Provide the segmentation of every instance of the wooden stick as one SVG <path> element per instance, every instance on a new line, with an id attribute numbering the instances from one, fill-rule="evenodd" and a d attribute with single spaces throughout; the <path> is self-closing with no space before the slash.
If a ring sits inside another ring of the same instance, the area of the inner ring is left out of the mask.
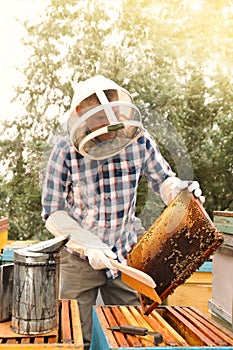
<path id="1" fill-rule="evenodd" d="M 233 345 L 233 335 L 231 332 L 227 333 L 228 331 L 224 328 L 222 329 L 220 325 L 217 324 L 215 325 L 212 320 L 213 319 L 207 318 L 207 315 L 202 314 L 200 311 L 192 307 L 183 307 L 183 309 L 198 320 L 205 326 L 209 329 L 214 333 L 220 337 L 223 341 L 227 343 L 227 345 Z"/>
<path id="2" fill-rule="evenodd" d="M 117 324 L 120 325 L 126 325 L 127 323 L 127 322 L 123 315 L 119 309 L 118 306 L 112 306 L 111 309 L 112 312 L 117 321 Z M 131 347 L 140 347 L 141 345 L 141 343 L 137 337 L 133 335 L 127 334 L 125 334 L 126 338 L 129 343 Z"/>
<path id="3" fill-rule="evenodd" d="M 73 336 L 74 344 L 78 345 L 79 344 L 83 344 L 83 339 L 81 325 L 80 317 L 79 313 L 78 304 L 77 300 L 73 299 L 74 300 L 70 300 L 71 319 L 72 332 Z"/>
<path id="4" fill-rule="evenodd" d="M 167 312 L 166 316 L 169 320 L 170 324 L 175 325 L 176 325 L 176 329 L 182 334 L 185 334 L 186 339 L 188 339 L 189 344 L 195 346 L 215 346 L 214 342 L 208 337 L 195 327 L 190 321 L 190 320 L 184 317 L 173 308 L 175 307 L 166 306 Z"/>
<path id="5" fill-rule="evenodd" d="M 159 322 L 160 325 L 165 328 L 175 340 L 179 345 L 188 347 L 189 345 L 183 337 L 167 322 L 166 321 L 159 313 L 154 310 L 151 314 L 153 318 L 155 318 L 156 321 Z"/>
<path id="6" fill-rule="evenodd" d="M 177 307 L 177 306 L 173 308 L 176 310 L 186 318 L 199 330 L 210 339 L 215 343 L 215 345 L 223 346 L 227 346 L 228 345 L 227 342 L 226 342 L 208 327 L 208 325 L 203 323 L 200 319 L 197 319 L 196 315 L 189 312 L 188 311 L 185 307 Z"/>
<path id="7" fill-rule="evenodd" d="M 162 327 L 161 324 L 151 315 L 145 315 L 140 307 L 137 307 L 137 309 L 145 320 L 147 321 L 155 332 L 160 332 L 162 335 L 164 339 L 165 344 L 169 346 L 179 346 L 179 344 L 173 336 L 168 332 L 166 326 L 165 328 L 165 323 Z"/>
<path id="8" fill-rule="evenodd" d="M 116 320 L 111 312 L 111 310 L 107 307 L 103 306 L 102 309 L 105 315 L 106 319 L 107 319 L 110 326 L 118 326 Z M 119 332 L 113 332 L 114 335 L 120 347 L 128 347 L 129 345 L 128 341 L 126 339 L 125 335 L 123 333 Z"/>
<path id="9" fill-rule="evenodd" d="M 136 319 L 132 314 L 127 306 L 120 306 L 120 309 L 122 313 L 127 321 L 129 325 L 138 326 L 138 325 L 140 326 L 141 325 L 140 320 L 139 318 Z M 143 345 L 149 347 L 154 346 L 154 341 L 151 340 L 151 336 L 137 336 L 140 340 Z"/>
<path id="10" fill-rule="evenodd" d="M 61 317 L 61 342 L 64 343 L 72 343 L 72 336 L 70 323 L 69 308 L 69 300 L 62 300 Z"/>
<path id="11" fill-rule="evenodd" d="M 107 320 L 106 319 L 105 315 L 103 312 L 102 307 L 95 307 L 95 311 L 102 328 L 102 329 L 106 336 L 107 336 L 110 347 L 111 348 L 117 348 L 119 347 L 117 342 L 114 336 L 112 331 L 107 328 L 110 326 Z"/>

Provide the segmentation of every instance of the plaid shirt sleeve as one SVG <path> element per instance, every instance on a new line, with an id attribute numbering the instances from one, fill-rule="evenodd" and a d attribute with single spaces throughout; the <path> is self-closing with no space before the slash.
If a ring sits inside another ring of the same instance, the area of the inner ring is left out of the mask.
<path id="1" fill-rule="evenodd" d="M 47 167 L 45 180 L 43 185 L 42 196 L 42 206 L 43 210 L 42 213 L 42 217 L 45 221 L 51 213 L 58 210 L 64 210 L 66 205 L 66 200 L 68 195 L 70 182 L 70 173 L 69 160 L 70 156 L 68 144 L 65 140 L 61 140 L 53 149 L 48 162 Z"/>
<path id="2" fill-rule="evenodd" d="M 148 132 L 145 132 L 146 142 L 146 153 L 144 166 L 144 170 L 145 176 L 146 176 L 150 186 L 155 193 L 159 195 L 160 195 L 160 187 L 163 181 L 167 178 L 171 176 L 176 176 L 176 175 L 172 170 L 170 166 L 164 158 L 161 153 L 156 143 L 153 138 L 152 138 Z"/>

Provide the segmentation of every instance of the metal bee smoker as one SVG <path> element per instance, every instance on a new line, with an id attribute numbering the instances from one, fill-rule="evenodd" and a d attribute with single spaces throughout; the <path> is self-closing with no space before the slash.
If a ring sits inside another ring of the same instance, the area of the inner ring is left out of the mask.
<path id="1" fill-rule="evenodd" d="M 57 327 L 58 319 L 59 283 L 59 274 L 60 252 L 62 248 L 68 241 L 70 237 L 66 237 L 56 238 L 35 244 L 23 249 L 19 249 L 14 252 L 14 269 L 13 290 L 12 323 L 12 330 L 19 334 L 36 334 L 45 333 L 51 331 Z"/>

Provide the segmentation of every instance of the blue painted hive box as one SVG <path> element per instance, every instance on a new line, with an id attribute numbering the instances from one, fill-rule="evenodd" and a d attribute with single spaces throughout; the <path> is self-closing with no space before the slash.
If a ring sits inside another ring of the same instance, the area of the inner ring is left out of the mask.
<path id="1" fill-rule="evenodd" d="M 18 249 L 27 247 L 38 242 L 37 240 L 28 240 L 24 241 L 14 241 L 5 245 L 2 250 L 1 258 L 1 263 L 2 265 L 12 263 L 14 262 L 14 251 Z"/>
<path id="2" fill-rule="evenodd" d="M 216 349 L 233 349 L 233 334 L 196 308 L 189 306 L 170 306 L 160 305 L 148 315 L 143 314 L 141 306 L 93 306 L 93 330 L 91 350 L 105 350 L 130 349 L 134 348 L 139 349 L 166 349 L 170 348 L 175 349 L 209 349 L 210 347 Z M 159 332 L 162 336 L 162 343 L 155 345 L 153 335 L 148 335 L 142 336 L 126 334 L 108 329 L 111 326 L 128 325 L 144 327 L 150 331 Z"/>

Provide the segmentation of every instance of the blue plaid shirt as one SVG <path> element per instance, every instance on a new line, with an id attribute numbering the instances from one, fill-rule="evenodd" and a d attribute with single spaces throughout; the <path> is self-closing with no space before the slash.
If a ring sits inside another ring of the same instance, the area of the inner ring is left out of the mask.
<path id="1" fill-rule="evenodd" d="M 91 160 L 80 155 L 70 143 L 68 137 L 62 138 L 54 148 L 49 159 L 43 191 L 42 198 L 43 214 L 44 218 L 48 217 L 52 212 L 59 210 L 67 210 L 70 216 L 74 218 L 81 226 L 95 234 L 115 252 L 117 253 L 119 261 L 123 261 L 126 255 L 132 248 L 135 244 L 137 240 L 137 235 L 134 228 L 136 198 L 139 181 L 144 173 L 153 191 L 159 195 L 160 184 L 168 177 L 175 175 L 168 164 L 162 156 L 155 142 L 151 137 L 147 131 L 140 137 L 117 155 L 103 160 Z M 108 278 L 114 277 L 109 270 L 107 273 Z"/>

